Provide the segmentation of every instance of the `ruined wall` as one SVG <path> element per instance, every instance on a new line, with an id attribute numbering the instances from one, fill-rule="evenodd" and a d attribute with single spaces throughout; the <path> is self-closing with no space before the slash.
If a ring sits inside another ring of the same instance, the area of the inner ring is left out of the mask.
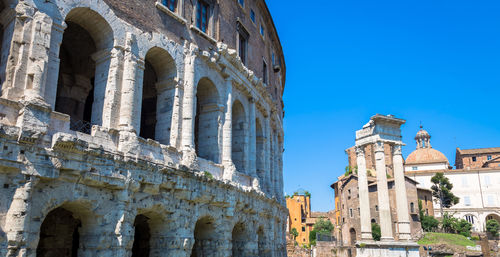
<path id="1" fill-rule="evenodd" d="M 194 10 L 189 1 L 178 1 L 180 13 L 170 13 L 157 1 L 0 0 L 1 22 L 3 33 L 0 69 L 2 88 L 0 109 L 0 192 L 0 256 L 286 256 L 285 241 L 285 224 L 287 211 L 284 205 L 282 167 L 283 137 L 281 92 L 272 95 L 274 86 L 263 84 L 261 73 L 242 63 L 235 49 L 221 40 L 219 29 L 226 27 L 217 21 L 236 19 L 235 13 L 219 13 L 220 8 L 238 4 L 237 1 L 210 2 L 213 14 L 208 34 L 195 30 L 188 14 Z M 259 4 L 259 10 L 271 36 L 262 38 L 262 44 L 275 46 L 278 55 L 282 58 L 281 48 L 265 5 Z M 233 108 L 235 101 L 239 102 L 242 115 L 233 122 Z M 233 161 L 235 143 L 241 148 L 241 158 Z M 233 142 L 234 125 L 242 131 Z M 252 56 L 260 61 L 263 56 Z"/>

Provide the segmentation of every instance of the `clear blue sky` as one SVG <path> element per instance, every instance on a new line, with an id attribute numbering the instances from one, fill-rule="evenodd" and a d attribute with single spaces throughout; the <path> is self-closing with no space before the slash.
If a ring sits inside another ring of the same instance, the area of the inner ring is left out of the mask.
<path id="1" fill-rule="evenodd" d="M 287 68 L 287 78 L 284 96 L 286 114 L 284 123 L 285 131 L 284 174 L 285 192 L 289 194 L 300 188 L 310 191 L 312 195 L 312 210 L 325 211 L 333 209 L 333 190 L 329 187 L 344 170 L 347 160 L 344 150 L 354 144 L 355 130 L 360 129 L 374 113 L 393 114 L 408 121 L 403 127 L 404 157 L 415 149 L 414 137 L 421 121 L 432 137 L 431 142 L 434 148 L 444 153 L 454 166 L 455 147 L 465 148 L 500 147 L 500 1 L 440 0 L 408 0 L 345 0 L 301 1 L 267 0 L 284 49 Z"/>

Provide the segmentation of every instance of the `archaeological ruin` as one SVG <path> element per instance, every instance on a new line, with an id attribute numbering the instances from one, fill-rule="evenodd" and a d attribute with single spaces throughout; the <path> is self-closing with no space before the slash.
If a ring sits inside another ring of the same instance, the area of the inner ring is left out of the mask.
<path id="1" fill-rule="evenodd" d="M 286 71 L 284 56 L 272 18 L 264 0 L 0 0 L 0 150 L 0 256 L 18 257 L 130 256 L 241 257 L 286 257 L 285 229 L 287 210 L 284 205 L 282 168 L 284 104 L 282 100 Z"/>

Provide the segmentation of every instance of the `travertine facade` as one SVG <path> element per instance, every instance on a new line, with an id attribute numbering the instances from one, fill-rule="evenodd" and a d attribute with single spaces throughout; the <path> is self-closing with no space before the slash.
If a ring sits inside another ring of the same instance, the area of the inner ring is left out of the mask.
<path id="1" fill-rule="evenodd" d="M 0 0 L 0 80 L 2 93 L 0 103 L 0 184 L 0 256 L 285 256 L 285 225 L 287 212 L 282 192 L 283 110 L 282 96 L 286 69 L 279 39 L 264 1 L 202 0 L 188 1 L 122 0 Z"/>

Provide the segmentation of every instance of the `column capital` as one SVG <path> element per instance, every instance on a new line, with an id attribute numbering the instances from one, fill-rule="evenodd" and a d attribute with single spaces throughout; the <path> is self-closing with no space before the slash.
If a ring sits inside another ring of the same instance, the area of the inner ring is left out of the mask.
<path id="1" fill-rule="evenodd" d="M 365 155 L 365 146 L 363 145 L 358 145 L 360 146 L 355 146 L 355 150 L 357 158 L 358 157 L 364 157 Z"/>
<path id="2" fill-rule="evenodd" d="M 378 141 L 373 144 L 374 146 L 375 153 L 376 152 L 383 152 L 384 150 L 384 142 L 382 141 Z"/>
<path id="3" fill-rule="evenodd" d="M 393 154 L 394 155 L 402 155 L 402 145 L 400 144 L 394 144 L 392 148 Z"/>

